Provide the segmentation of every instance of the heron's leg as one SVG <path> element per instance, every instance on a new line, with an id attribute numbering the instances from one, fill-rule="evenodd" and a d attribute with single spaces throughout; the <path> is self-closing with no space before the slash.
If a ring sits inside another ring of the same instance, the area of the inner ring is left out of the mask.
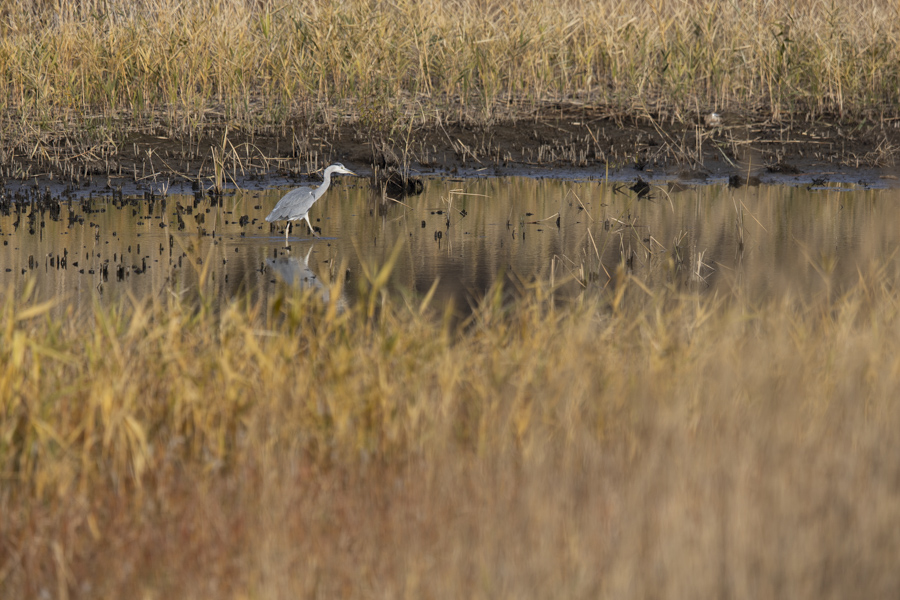
<path id="1" fill-rule="evenodd" d="M 309 218 L 307 213 L 304 218 L 305 218 L 309 226 L 310 231 L 315 237 L 319 237 L 319 236 L 316 232 Z"/>
<path id="2" fill-rule="evenodd" d="M 288 246 L 288 235 L 291 227 L 291 223 L 290 221 L 286 221 L 285 232 L 285 245 Z"/>

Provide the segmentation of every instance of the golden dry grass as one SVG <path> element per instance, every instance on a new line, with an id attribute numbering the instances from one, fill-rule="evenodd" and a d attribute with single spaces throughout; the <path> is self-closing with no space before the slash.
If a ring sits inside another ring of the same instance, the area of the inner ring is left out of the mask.
<path id="1" fill-rule="evenodd" d="M 226 0 L 65 1 L 53 3 L 34 1 L 0 3 L 0 111 L 7 116 L 7 135 L 33 154 L 47 131 L 74 133 L 87 126 L 96 140 L 114 142 L 122 126 L 193 135 L 211 124 L 233 123 L 248 129 L 281 128 L 289 117 L 327 123 L 349 118 L 377 131 L 400 131 L 411 124 L 530 116 L 530 111 L 560 101 L 609 106 L 611 113 L 649 114 L 676 122 L 695 119 L 699 110 L 762 111 L 776 118 L 832 116 L 874 120 L 896 117 L 900 71 L 900 17 L 896 1 L 866 0 L 847 5 L 821 0 L 747 2 L 667 0 L 646 3 L 534 0 L 507 2 L 477 0 L 372 2 L 365 0 L 303 2 Z"/>
<path id="2" fill-rule="evenodd" d="M 559 309 L 538 287 L 512 306 L 490 299 L 461 330 L 375 288 L 343 312 L 303 294 L 289 294 L 264 306 L 213 306 L 204 299 L 124 302 L 83 315 L 4 296 L 0 334 L 0 596 L 28 598 L 535 597 L 896 597 L 900 583 L 893 561 L 898 554 L 900 390 L 899 274 L 883 266 L 843 292 L 801 300 L 781 294 L 762 303 L 643 292 L 624 277 L 612 298 L 587 297 Z M 101 152 L 115 153 L 117 131 L 135 127 L 193 134 L 212 124 L 278 128 L 290 117 L 326 122 L 353 118 L 363 127 L 386 130 L 413 123 L 506 118 L 561 99 L 682 120 L 708 108 L 877 119 L 897 116 L 899 21 L 896 2 L 865 1 L 848 8 L 827 2 L 524 2 L 386 3 L 148 2 L 0 3 L 0 108 L 5 114 L 2 152 L 49 153 L 48 135 L 93 135 Z"/>
<path id="3" fill-rule="evenodd" d="M 287 293 L 262 308 L 233 304 L 216 311 L 206 302 L 126 303 L 60 319 L 24 300 L 6 298 L 0 352 L 0 588 L 4 597 L 218 597 L 222 598 L 373 597 L 610 597 L 894 597 L 900 586 L 894 558 L 900 550 L 900 463 L 896 451 L 900 426 L 900 321 L 896 274 L 882 269 L 867 275 L 842 296 L 801 301 L 786 296 L 755 305 L 739 298 L 712 300 L 661 292 L 652 298 L 624 278 L 612 299 L 585 298 L 560 310 L 539 287 L 511 306 L 489 297 L 466 327 L 453 331 L 412 303 L 370 292 L 343 312 L 303 294 Z"/>

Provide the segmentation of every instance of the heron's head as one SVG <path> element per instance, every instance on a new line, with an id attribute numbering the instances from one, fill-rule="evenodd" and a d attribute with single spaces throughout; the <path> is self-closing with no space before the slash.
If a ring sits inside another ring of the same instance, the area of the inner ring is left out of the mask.
<path id="1" fill-rule="evenodd" d="M 340 174 L 357 175 L 340 163 L 336 163 L 332 165 L 326 170 L 333 173 Z"/>

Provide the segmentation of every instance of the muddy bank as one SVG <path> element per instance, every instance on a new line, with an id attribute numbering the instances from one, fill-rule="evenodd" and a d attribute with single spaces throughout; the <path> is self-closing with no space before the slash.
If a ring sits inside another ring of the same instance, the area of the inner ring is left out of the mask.
<path id="1" fill-rule="evenodd" d="M 337 160 L 368 174 L 398 172 L 414 176 L 418 174 L 592 176 L 619 179 L 674 177 L 694 181 L 769 181 L 806 183 L 843 180 L 886 186 L 897 180 L 900 122 L 888 121 L 845 124 L 835 121 L 774 120 L 762 114 L 719 113 L 718 118 L 699 113 L 692 123 L 673 123 L 663 115 L 636 117 L 593 108 L 555 105 L 538 114 L 488 125 L 440 124 L 409 129 L 400 134 L 373 132 L 352 121 L 327 125 L 294 121 L 259 132 L 248 132 L 229 126 L 210 125 L 199 137 L 169 137 L 163 130 L 121 133 L 121 139 L 101 143 L 79 142 L 68 135 L 45 136 L 39 152 L 6 151 L 0 173 L 7 183 L 36 183 L 72 191 L 107 188 L 128 192 L 181 190 L 191 187 L 194 191 L 281 177 L 289 182 Z"/>

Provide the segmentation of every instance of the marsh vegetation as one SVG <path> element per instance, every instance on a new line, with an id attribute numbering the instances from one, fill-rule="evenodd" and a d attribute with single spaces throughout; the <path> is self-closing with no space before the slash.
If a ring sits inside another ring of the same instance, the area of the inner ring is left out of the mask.
<path id="1" fill-rule="evenodd" d="M 723 148 L 733 160 L 757 138 L 764 139 L 757 165 L 799 152 L 849 164 L 892 164 L 897 144 L 900 19 L 896 2 L 867 0 L 849 5 L 822 0 L 746 3 L 715 0 L 700 2 L 484 2 L 469 0 L 446 2 L 254 2 L 219 0 L 126 2 L 125 0 L 4 3 L 0 23 L 0 163 L 7 178 L 49 173 L 74 182 L 96 174 L 146 177 L 159 171 L 193 180 L 227 167 L 235 176 L 259 168 L 300 168 L 350 156 L 397 165 L 447 163 L 449 159 L 491 165 L 517 161 L 587 165 L 652 160 L 698 163 L 705 149 L 698 125 L 711 110 L 724 114 Z M 796 148 L 800 133 L 807 147 Z"/>
<path id="2" fill-rule="evenodd" d="M 512 307 L 490 294 L 464 327 L 451 330 L 417 304 L 384 299 L 378 274 L 348 311 L 320 302 L 313 291 L 285 293 L 260 306 L 232 303 L 220 312 L 173 297 L 116 303 L 78 319 L 49 319 L 50 306 L 4 297 L 0 353 L 2 463 L 0 587 L 18 597 L 222 596 L 229 597 L 515 596 L 626 597 L 696 593 L 736 596 L 886 596 L 896 590 L 897 519 L 900 370 L 897 257 L 889 265 L 861 270 L 858 283 L 840 295 L 798 300 L 787 295 L 763 302 L 663 293 L 649 294 L 626 275 L 611 299 L 592 297 L 559 310 L 538 285 Z"/>
<path id="3" fill-rule="evenodd" d="M 789 156 L 848 165 L 892 166 L 897 142 L 900 18 L 897 2 L 650 2 L 362 2 L 0 1 L 0 176 L 19 180 L 15 193 L 4 186 L 0 220 L 0 596 L 23 598 L 373 598 L 896 597 L 900 584 L 894 558 L 900 553 L 900 275 L 893 190 L 824 182 L 791 189 L 644 183 L 646 188 L 605 180 L 611 169 L 669 163 L 703 176 L 711 158 L 745 178 L 765 164 L 783 171 Z M 535 164 L 586 167 L 585 178 L 564 183 L 497 178 L 457 181 L 433 197 L 393 200 L 361 183 L 336 184 L 331 205 L 316 205 L 328 238 L 311 251 L 299 233 L 286 254 L 281 231 L 259 228 L 278 195 L 258 179 L 277 173 L 280 186 L 344 156 L 395 170 Z M 462 314 L 442 298 L 441 281 L 456 276 L 470 294 Z M 721 112 L 723 126 L 705 127 L 702 114 Z M 291 285 L 312 272 L 318 285 Z M 44 191 L 61 180 L 62 199 Z"/>

